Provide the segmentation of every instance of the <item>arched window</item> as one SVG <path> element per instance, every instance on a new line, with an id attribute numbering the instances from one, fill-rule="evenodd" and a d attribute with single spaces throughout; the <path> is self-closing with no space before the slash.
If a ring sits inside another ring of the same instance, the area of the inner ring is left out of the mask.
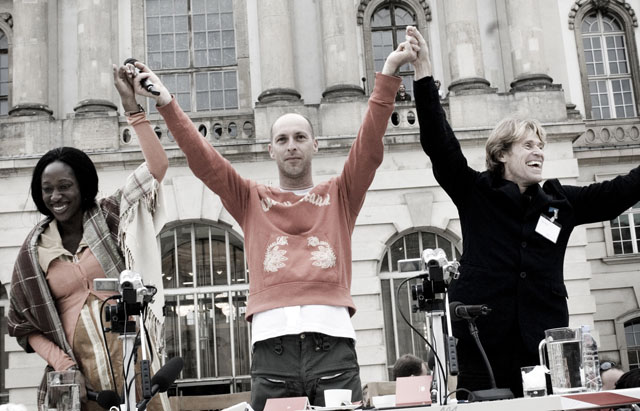
<path id="1" fill-rule="evenodd" d="M 640 318 L 637 318 L 624 324 L 625 330 L 625 334 L 629 364 L 629 369 L 640 368 Z"/>
<path id="2" fill-rule="evenodd" d="M 9 103 L 8 99 L 9 95 L 9 74 L 8 39 L 5 33 L 0 29 L 0 115 L 8 115 Z"/>
<path id="3" fill-rule="evenodd" d="M 230 0 L 209 1 L 201 0 L 145 0 L 147 56 L 149 66 L 160 76 L 162 81 L 175 96 L 184 111 L 204 111 L 234 109 L 238 108 L 238 65 L 236 51 L 236 39 L 234 23 L 234 2 Z M 151 109 L 156 110 L 152 103 Z"/>
<path id="4" fill-rule="evenodd" d="M 416 285 L 417 279 L 404 284 L 396 295 L 397 288 L 402 281 L 416 274 L 398 273 L 398 261 L 403 259 L 420 258 L 422 250 L 439 248 L 443 249 L 447 255 L 447 260 L 460 259 L 460 253 L 455 245 L 456 241 L 435 233 L 421 230 L 406 234 L 391 241 L 389 246 L 385 250 L 379 272 L 384 316 L 385 336 L 387 351 L 387 362 L 390 381 L 392 377 L 392 367 L 398 357 L 406 353 L 410 353 L 426 360 L 427 351 L 423 340 L 414 333 L 404 322 L 397 310 L 402 311 L 414 327 L 423 331 L 423 335 L 428 335 L 424 312 L 412 313 L 411 308 L 414 302 L 411 295 L 411 286 Z"/>
<path id="5" fill-rule="evenodd" d="M 398 2 L 390 1 L 382 4 L 375 10 L 371 18 L 371 37 L 372 53 L 375 72 L 380 72 L 389 53 L 395 49 L 398 45 L 405 40 L 405 30 L 408 25 L 416 25 L 416 14 L 408 5 Z M 413 97 L 412 87 L 413 85 L 413 72 L 412 67 L 408 64 L 406 64 L 399 69 L 399 76 L 401 76 L 407 92 Z"/>
<path id="6" fill-rule="evenodd" d="M 249 284 L 244 255 L 243 241 L 228 229 L 199 222 L 172 227 L 161 233 L 160 240 L 166 308 L 165 327 L 166 352 L 168 357 L 181 356 L 185 363 L 178 385 L 181 393 L 188 394 L 237 392 L 250 390 L 250 328 L 244 318 Z M 193 381 L 197 381 L 197 388 L 187 388 Z"/>
<path id="7" fill-rule="evenodd" d="M 578 34 L 580 60 L 583 65 L 583 86 L 585 98 L 585 109 L 587 117 L 596 120 L 634 117 L 638 114 L 636 102 L 638 89 L 633 80 L 633 76 L 637 75 L 638 65 L 633 38 L 626 30 L 628 25 L 625 20 L 612 11 L 592 9 L 586 12 L 579 26 Z"/>

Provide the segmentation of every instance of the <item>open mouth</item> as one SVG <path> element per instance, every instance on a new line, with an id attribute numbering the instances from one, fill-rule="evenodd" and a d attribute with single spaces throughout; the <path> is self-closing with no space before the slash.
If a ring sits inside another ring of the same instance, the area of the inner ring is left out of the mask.
<path id="1" fill-rule="evenodd" d="M 534 161 L 529 161 L 525 164 L 529 167 L 540 170 L 542 169 L 542 162 L 537 160 L 532 160 Z"/>
<path id="2" fill-rule="evenodd" d="M 68 205 L 66 204 L 64 205 L 62 205 L 52 206 L 53 211 L 56 213 L 61 213 L 65 211 L 68 207 Z"/>

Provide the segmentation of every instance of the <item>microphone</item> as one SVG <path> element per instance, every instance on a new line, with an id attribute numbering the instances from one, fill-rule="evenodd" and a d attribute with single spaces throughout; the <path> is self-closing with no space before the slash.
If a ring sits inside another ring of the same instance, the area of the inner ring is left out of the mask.
<path id="1" fill-rule="evenodd" d="M 156 90 L 155 89 L 155 85 L 146 78 L 140 81 L 141 86 L 147 91 L 152 94 L 157 96 L 161 93 Z M 139 61 L 138 60 L 134 58 L 130 57 L 131 58 L 127 58 L 124 62 L 125 65 L 130 64 L 135 66 L 135 62 Z M 136 70 L 138 70 L 137 67 Z"/>
<path id="2" fill-rule="evenodd" d="M 479 332 L 475 320 L 478 316 L 490 314 L 491 310 L 487 305 L 465 305 L 460 302 L 451 302 L 449 308 L 452 321 L 467 320 L 470 333 L 474 340 L 485 365 L 488 375 L 491 388 L 482 390 L 470 391 L 469 398 L 470 402 L 481 401 L 485 401 L 515 398 L 510 389 L 506 388 L 497 388 L 496 382 L 492 368 L 488 358 L 479 338 Z"/>
<path id="3" fill-rule="evenodd" d="M 87 399 L 97 402 L 98 405 L 104 409 L 108 410 L 112 407 L 119 407 L 121 401 L 119 396 L 116 392 L 108 390 L 97 392 L 87 390 Z"/>
<path id="4" fill-rule="evenodd" d="M 465 305 L 460 302 L 451 302 L 449 306 L 452 321 L 471 320 L 476 318 L 482 315 L 486 315 L 490 313 L 491 309 L 486 305 Z"/>
<path id="5" fill-rule="evenodd" d="M 184 365 L 184 360 L 180 357 L 173 357 L 152 377 L 151 382 L 152 387 L 151 390 L 151 397 L 143 400 L 138 406 L 138 411 L 145 410 L 148 403 L 155 394 L 166 392 L 171 385 L 178 377 Z"/>

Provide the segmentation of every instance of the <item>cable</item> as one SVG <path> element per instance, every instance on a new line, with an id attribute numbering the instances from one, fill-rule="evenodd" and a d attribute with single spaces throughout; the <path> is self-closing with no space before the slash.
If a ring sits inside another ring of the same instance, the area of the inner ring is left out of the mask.
<path id="1" fill-rule="evenodd" d="M 420 331 L 415 328 L 409 321 L 404 314 L 398 306 L 398 311 L 405 322 L 420 338 L 422 338 L 433 353 L 444 379 L 444 386 L 447 387 L 448 376 L 444 369 L 443 365 L 434 348 L 428 340 L 422 335 Z M 421 275 L 408 278 L 401 282 L 396 290 L 396 301 L 400 301 L 399 293 L 402 286 L 409 281 L 412 280 L 421 278 Z M 444 405 L 446 405 L 446 397 Z"/>
<path id="2" fill-rule="evenodd" d="M 462 392 L 466 392 L 468 395 L 468 401 L 472 402 L 475 400 L 475 396 L 472 391 L 469 390 L 465 388 L 459 388 L 455 390 L 450 392 L 446 397 L 445 400 L 445 406 L 446 404 L 446 399 L 450 396 L 455 393 Z"/>

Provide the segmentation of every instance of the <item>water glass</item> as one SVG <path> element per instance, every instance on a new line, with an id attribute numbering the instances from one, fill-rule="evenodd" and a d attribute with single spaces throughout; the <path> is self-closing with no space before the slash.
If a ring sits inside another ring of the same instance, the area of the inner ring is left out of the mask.
<path id="1" fill-rule="evenodd" d="M 546 379 L 545 377 L 546 371 L 544 366 L 539 365 L 535 366 L 530 366 L 522 367 L 521 370 L 523 389 L 524 397 L 540 397 L 546 395 Z"/>

